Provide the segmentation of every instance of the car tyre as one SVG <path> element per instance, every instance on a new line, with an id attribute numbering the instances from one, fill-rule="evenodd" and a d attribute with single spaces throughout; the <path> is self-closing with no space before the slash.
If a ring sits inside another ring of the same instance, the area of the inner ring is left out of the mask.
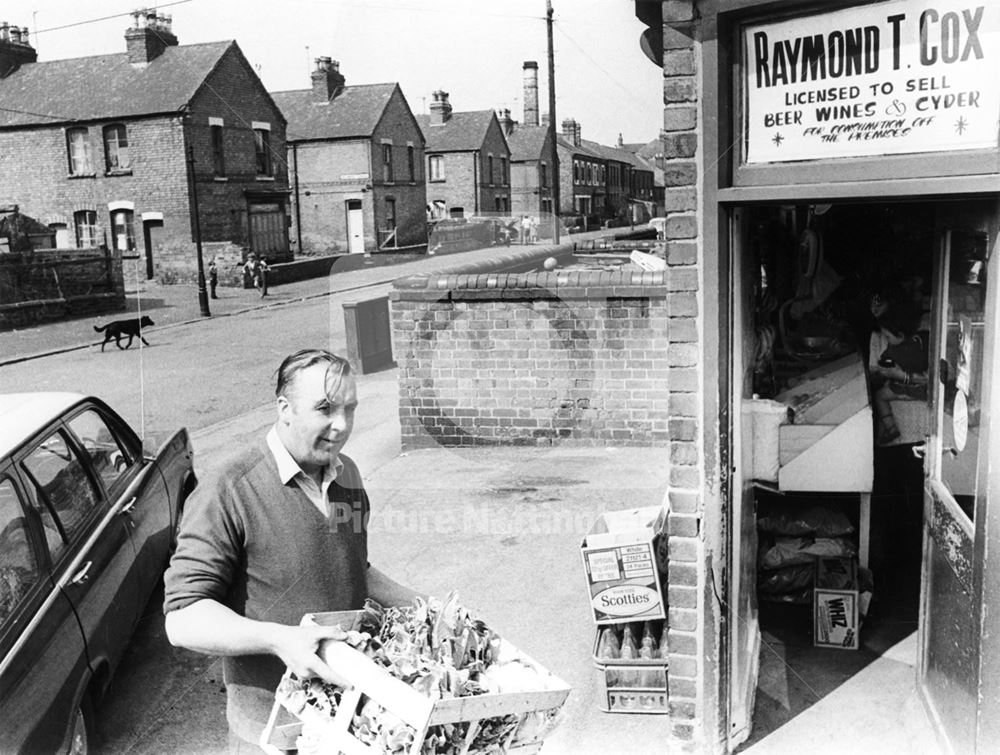
<path id="1" fill-rule="evenodd" d="M 88 755 L 94 751 L 96 740 L 93 723 L 93 716 L 89 698 L 85 696 L 78 706 L 73 722 L 68 753 L 72 755 Z"/>

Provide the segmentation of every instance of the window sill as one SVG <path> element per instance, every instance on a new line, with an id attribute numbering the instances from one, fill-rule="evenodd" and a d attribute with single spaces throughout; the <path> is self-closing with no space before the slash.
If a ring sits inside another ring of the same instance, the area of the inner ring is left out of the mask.
<path id="1" fill-rule="evenodd" d="M 228 182 L 228 177 L 224 176 L 214 176 L 213 179 L 216 182 Z M 263 178 L 259 177 L 258 176 L 258 180 L 264 180 Z"/>
<path id="2" fill-rule="evenodd" d="M 67 174 L 67 179 L 81 179 L 96 178 L 96 173 L 90 172 L 92 173 Z"/>
<path id="3" fill-rule="evenodd" d="M 104 175 L 107 177 L 130 176 L 133 174 L 132 169 L 125 169 L 121 170 L 114 170 L 106 171 Z"/>
<path id="4" fill-rule="evenodd" d="M 275 178 L 272 176 L 262 176 L 258 175 L 255 180 L 262 182 L 274 182 Z"/>
<path id="5" fill-rule="evenodd" d="M 447 180 L 444 178 L 433 178 L 435 179 L 430 179 L 429 178 L 428 183 L 443 183 Z"/>

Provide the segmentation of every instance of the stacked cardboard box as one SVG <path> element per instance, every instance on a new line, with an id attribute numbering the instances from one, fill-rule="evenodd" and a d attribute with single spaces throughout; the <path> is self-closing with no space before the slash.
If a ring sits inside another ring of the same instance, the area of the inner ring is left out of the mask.
<path id="1" fill-rule="evenodd" d="M 581 547 L 595 627 L 594 662 L 598 674 L 600 708 L 610 712 L 668 713 L 667 680 L 665 572 L 666 513 L 660 506 L 604 513 L 589 531 Z"/>

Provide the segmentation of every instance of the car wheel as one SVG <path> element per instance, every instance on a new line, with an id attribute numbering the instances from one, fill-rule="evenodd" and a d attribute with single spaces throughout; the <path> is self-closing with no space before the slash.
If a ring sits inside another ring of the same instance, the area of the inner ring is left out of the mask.
<path id="1" fill-rule="evenodd" d="M 90 718 L 89 707 L 85 698 L 77 709 L 70 738 L 69 755 L 88 755 L 92 750 L 94 743 Z"/>

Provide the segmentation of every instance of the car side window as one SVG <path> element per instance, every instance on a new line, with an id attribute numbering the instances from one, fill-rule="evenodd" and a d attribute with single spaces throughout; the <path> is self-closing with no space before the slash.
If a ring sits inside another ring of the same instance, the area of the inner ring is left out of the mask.
<path id="1" fill-rule="evenodd" d="M 116 481 L 125 475 L 136 460 L 134 456 L 97 412 L 89 409 L 67 422 L 70 428 L 80 441 L 86 453 L 90 458 L 92 468 L 102 480 L 106 489 L 110 490 Z"/>
<path id="2" fill-rule="evenodd" d="M 18 492 L 9 478 L 0 478 L 0 629 L 13 616 L 28 593 L 43 577 L 37 556 L 32 546 L 25 512 Z"/>
<path id="3" fill-rule="evenodd" d="M 81 460 L 68 444 L 65 436 L 60 432 L 55 432 L 33 449 L 23 462 L 35 486 L 40 502 L 39 508 L 44 521 L 50 514 L 49 522 L 54 522 L 64 541 L 71 542 L 77 533 L 83 529 L 90 516 L 98 507 L 100 500 Z"/>

